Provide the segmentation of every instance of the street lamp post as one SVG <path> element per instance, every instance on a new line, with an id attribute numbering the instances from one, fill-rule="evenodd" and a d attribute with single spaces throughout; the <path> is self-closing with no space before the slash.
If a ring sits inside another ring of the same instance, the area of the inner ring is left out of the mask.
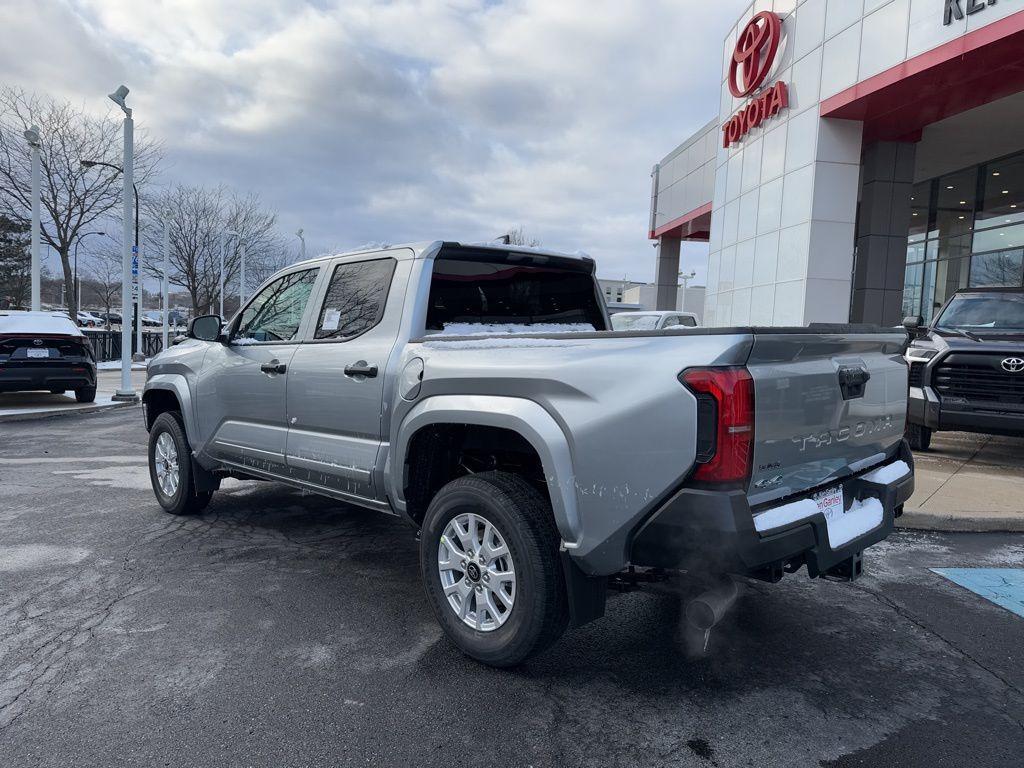
<path id="1" fill-rule="evenodd" d="M 169 234 L 172 212 L 168 210 L 164 212 L 162 249 L 163 253 L 162 298 L 162 349 L 166 350 L 168 346 L 169 302 Z"/>
<path id="2" fill-rule="evenodd" d="M 31 204 L 32 208 L 31 219 L 31 309 L 38 312 L 41 307 L 41 269 L 40 246 L 40 156 L 41 140 L 39 128 L 34 125 L 23 132 L 30 148 L 31 160 Z"/>
<path id="3" fill-rule="evenodd" d="M 91 235 L 96 235 L 105 236 L 107 233 L 100 231 L 92 231 L 81 234 L 76 241 L 74 252 L 74 277 L 73 279 L 76 298 L 76 308 L 81 312 L 81 289 L 77 273 L 77 255 L 78 247 L 85 238 Z"/>
<path id="4" fill-rule="evenodd" d="M 301 227 L 295 232 L 296 236 L 300 239 L 301 247 L 300 254 L 301 252 L 301 260 L 305 260 L 306 256 L 306 245 L 304 237 L 304 231 Z"/>
<path id="5" fill-rule="evenodd" d="M 238 242 L 240 253 L 240 273 L 239 296 L 239 309 L 245 304 L 246 277 L 245 263 L 246 253 L 246 245 L 244 240 L 240 236 Z"/>
<path id="6" fill-rule="evenodd" d="M 137 266 L 137 258 L 139 250 L 139 195 L 137 186 L 132 180 L 131 187 L 134 198 L 134 236 L 131 252 L 136 258 L 129 261 L 130 275 L 134 284 L 134 278 L 138 275 Z M 138 346 L 136 351 L 142 355 L 141 338 L 141 307 L 139 303 L 132 303 L 132 316 L 136 329 Z M 83 168 L 92 168 L 98 166 L 106 167 L 123 174 L 125 169 L 114 164 L 102 161 L 82 159 L 80 163 Z M 128 314 L 126 307 L 122 306 L 122 326 Z M 121 107 L 127 111 L 126 121 L 130 121 L 131 110 L 126 107 Z M 126 142 L 131 141 L 133 137 L 127 137 L 129 129 L 126 125 Z M 118 92 L 110 96 L 115 102 L 120 104 L 114 97 Z M 141 285 L 139 298 L 141 299 Z"/>
<path id="7" fill-rule="evenodd" d="M 219 304 L 219 314 L 223 320 L 224 314 L 225 271 L 225 255 L 228 238 L 232 236 L 238 237 L 238 233 L 232 230 L 221 231 L 220 241 Z"/>
<path id="8" fill-rule="evenodd" d="M 132 256 L 137 247 L 129 244 L 132 240 L 133 166 L 133 125 L 132 110 L 124 103 L 130 89 L 121 84 L 115 92 L 109 95 L 110 99 L 119 106 L 125 115 L 123 123 L 123 158 L 122 173 L 123 181 L 122 286 L 121 366 L 121 386 L 112 399 L 122 401 L 135 401 L 139 398 L 132 388 L 131 375 L 131 327 L 127 320 L 131 298 Z"/>

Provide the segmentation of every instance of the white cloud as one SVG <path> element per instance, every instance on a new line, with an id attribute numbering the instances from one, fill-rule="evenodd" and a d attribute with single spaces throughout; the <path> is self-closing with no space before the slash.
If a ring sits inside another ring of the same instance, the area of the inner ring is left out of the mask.
<path id="1" fill-rule="evenodd" d="M 6 46 L 0 53 L 2 81 L 61 96 L 106 112 L 105 94 L 122 81 L 129 85 L 139 126 L 164 143 L 168 159 L 167 180 L 213 183 L 254 190 L 279 211 L 285 232 L 303 226 L 312 250 L 376 240 L 485 239 L 519 223 L 550 247 L 585 250 L 598 258 L 601 274 L 647 279 L 653 275 L 653 250 L 646 238 L 651 166 L 717 111 L 722 38 L 745 4 L 742 0 L 715 3 L 603 0 L 312 0 L 146 0 L 16 0 L 0 8 Z"/>

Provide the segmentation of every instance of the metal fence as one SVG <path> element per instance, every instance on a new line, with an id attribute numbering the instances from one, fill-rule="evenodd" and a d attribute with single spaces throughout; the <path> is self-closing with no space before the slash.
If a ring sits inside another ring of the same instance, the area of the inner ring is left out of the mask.
<path id="1" fill-rule="evenodd" d="M 95 356 L 98 362 L 117 360 L 121 359 L 121 331 L 82 329 L 86 336 L 91 339 Z M 143 331 L 142 338 L 143 355 L 148 358 L 154 356 L 162 350 L 162 332 L 149 332 Z M 172 339 L 177 335 L 178 331 L 172 329 L 168 339 Z M 132 342 L 134 351 L 135 339 L 133 334 Z"/>

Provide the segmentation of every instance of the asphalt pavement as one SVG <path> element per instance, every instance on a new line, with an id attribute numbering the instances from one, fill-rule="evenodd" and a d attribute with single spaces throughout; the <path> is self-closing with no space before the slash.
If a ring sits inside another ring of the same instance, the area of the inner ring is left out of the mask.
<path id="1" fill-rule="evenodd" d="M 13 766 L 408 766 L 1020 766 L 1024 742 L 1024 619 L 939 575 L 932 568 L 1024 568 L 1024 534 L 900 533 L 866 553 L 866 577 L 853 584 L 808 580 L 802 572 L 776 585 L 752 584 L 715 635 L 705 659 L 688 659 L 681 632 L 682 604 L 676 596 L 634 593 L 612 596 L 605 619 L 568 633 L 552 650 L 513 671 L 494 671 L 462 657 L 442 636 L 421 593 L 414 532 L 402 521 L 266 483 L 231 481 L 199 518 L 176 518 L 160 512 L 149 486 L 140 408 L 134 407 L 78 417 L 0 424 L 0 765 Z"/>

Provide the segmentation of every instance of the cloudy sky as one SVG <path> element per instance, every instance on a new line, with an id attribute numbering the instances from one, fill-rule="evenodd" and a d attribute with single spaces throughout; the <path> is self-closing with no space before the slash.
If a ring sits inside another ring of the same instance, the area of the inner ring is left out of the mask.
<path id="1" fill-rule="evenodd" d="M 370 241 L 396 242 L 435 239 L 486 240 L 518 224 L 551 248 L 586 251 L 598 259 L 601 276 L 648 280 L 653 277 L 653 250 L 646 237 L 652 165 L 716 113 L 722 40 L 747 0 L 252 0 L 6 0 L 0 4 L 0 81 L 72 100 L 100 113 L 109 111 L 105 95 L 122 82 L 130 87 L 137 125 L 165 145 L 167 162 L 163 180 L 225 185 L 254 192 L 279 213 L 283 232 L 304 228 L 310 253 L 351 247 Z M 686 256 L 687 266 L 702 269 L 705 250 L 696 245 Z"/>

